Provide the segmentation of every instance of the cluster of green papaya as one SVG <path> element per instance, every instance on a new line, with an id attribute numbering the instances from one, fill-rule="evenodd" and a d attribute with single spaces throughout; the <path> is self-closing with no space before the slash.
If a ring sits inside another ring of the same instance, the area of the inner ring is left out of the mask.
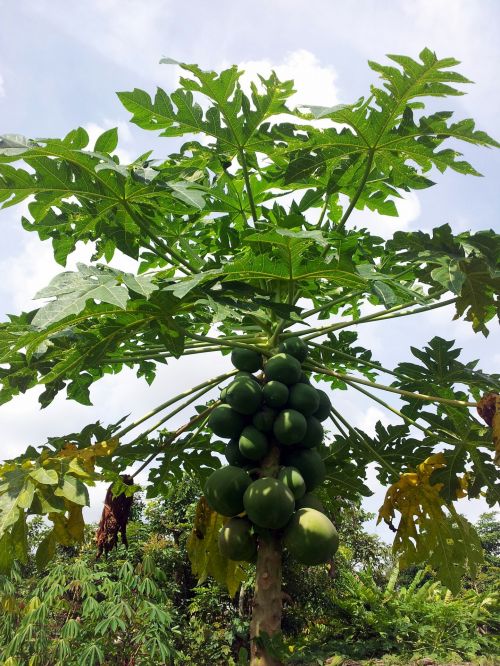
<path id="1" fill-rule="evenodd" d="M 325 465 L 316 447 L 322 443 L 324 434 L 322 423 L 329 415 L 331 404 L 326 393 L 313 387 L 301 366 L 307 355 L 307 346 L 300 337 L 288 337 L 280 346 L 279 352 L 264 363 L 259 352 L 241 348 L 234 349 L 231 357 L 232 363 L 239 371 L 231 383 L 221 393 L 222 404 L 216 407 L 210 415 L 208 426 L 217 437 L 229 440 L 224 448 L 228 464 L 212 473 L 205 486 L 205 497 L 212 509 L 229 518 L 219 534 L 219 548 L 224 555 L 235 561 L 252 561 L 256 558 L 257 535 L 266 530 L 283 530 L 283 541 L 291 555 L 301 563 L 312 565 L 327 562 L 337 550 L 338 539 L 335 527 L 325 514 L 321 501 L 311 492 L 325 480 Z M 267 459 L 272 449 L 275 453 L 272 464 Z M 264 370 L 259 376 L 252 374 Z M 280 456 L 276 462 L 276 450 Z"/>

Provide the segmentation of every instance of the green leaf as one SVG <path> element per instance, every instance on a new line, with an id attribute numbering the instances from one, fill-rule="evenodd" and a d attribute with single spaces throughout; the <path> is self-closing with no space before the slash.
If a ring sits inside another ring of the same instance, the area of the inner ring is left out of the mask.
<path id="1" fill-rule="evenodd" d="M 58 488 L 55 489 L 54 494 L 60 496 L 77 505 L 85 506 L 89 504 L 89 498 L 87 489 L 84 483 L 79 479 L 71 475 L 67 474 L 61 480 Z"/>
<path id="2" fill-rule="evenodd" d="M 38 547 L 36 552 L 35 557 L 36 564 L 39 570 L 43 570 L 46 566 L 54 556 L 56 547 L 56 541 L 54 533 L 51 531 L 43 538 Z"/>
<path id="3" fill-rule="evenodd" d="M 225 521 L 223 517 L 212 511 L 208 506 L 205 499 L 201 498 L 197 507 L 195 522 L 193 530 L 188 538 L 187 548 L 193 571 L 198 577 L 198 584 L 202 583 L 208 576 L 212 576 L 220 583 L 226 586 L 230 596 L 234 597 L 241 583 L 248 577 L 248 573 L 241 563 L 231 561 L 221 555 L 218 546 L 218 534 Z"/>
<path id="4" fill-rule="evenodd" d="M 52 469 L 47 469 L 40 467 L 29 473 L 32 478 L 39 483 L 45 485 L 56 485 L 58 482 L 58 475 L 56 471 Z"/>
<path id="5" fill-rule="evenodd" d="M 115 150 L 118 144 L 118 130 L 115 126 L 115 128 L 111 128 L 102 133 L 96 140 L 94 148 L 94 151 L 98 152 L 111 153 Z"/>

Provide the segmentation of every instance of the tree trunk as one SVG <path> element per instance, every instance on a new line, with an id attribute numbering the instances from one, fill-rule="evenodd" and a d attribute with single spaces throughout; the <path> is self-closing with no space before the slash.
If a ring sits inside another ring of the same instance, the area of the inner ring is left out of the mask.
<path id="1" fill-rule="evenodd" d="M 251 666 L 279 666 L 282 662 L 278 661 L 272 657 L 262 648 L 258 645 L 255 639 L 263 633 L 272 636 L 281 630 L 282 600 L 281 583 L 282 565 L 281 540 L 272 532 L 267 535 L 259 537 L 255 589 L 252 607 L 252 618 L 250 628 L 251 650 Z"/>

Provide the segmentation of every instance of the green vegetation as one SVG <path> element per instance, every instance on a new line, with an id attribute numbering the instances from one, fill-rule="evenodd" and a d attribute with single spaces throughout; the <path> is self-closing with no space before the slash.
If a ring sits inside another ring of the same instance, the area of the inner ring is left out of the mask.
<path id="1" fill-rule="evenodd" d="M 22 666 L 36 655 L 37 662 L 54 666 L 96 666 L 104 661 L 112 666 L 122 666 L 134 659 L 139 666 L 157 666 L 160 662 L 175 666 L 212 664 L 216 666 L 243 664 L 249 651 L 248 629 L 254 565 L 248 565 L 251 576 L 233 600 L 229 598 L 225 589 L 211 578 L 197 584 L 185 547 L 200 490 L 194 478 L 185 477 L 165 487 L 165 498 L 142 504 L 136 501 L 129 533 L 129 550 L 121 546 L 107 557 L 96 562 L 92 527 L 87 527 L 84 540 L 79 547 L 58 547 L 51 565 L 38 572 L 33 562 L 16 566 L 9 575 L 0 576 L 0 664 Z M 361 523 L 368 517 L 354 505 L 345 504 L 338 525 L 340 544 L 332 567 L 304 567 L 286 556 L 284 563 L 284 593 L 283 632 L 274 646 L 286 664 L 318 665 L 335 656 L 334 665 L 345 659 L 378 660 L 385 654 L 387 664 L 408 664 L 411 659 L 432 658 L 440 663 L 479 659 L 479 655 L 493 655 L 489 664 L 494 665 L 499 606 L 498 577 L 493 581 L 493 565 L 485 564 L 483 575 L 491 582 L 478 592 L 464 580 L 465 590 L 452 596 L 424 569 L 396 576 L 389 548 L 362 530 Z M 499 521 L 492 514 L 476 523 L 487 544 L 498 550 Z M 50 528 L 37 518 L 30 524 L 30 542 L 36 548 Z M 335 505 L 328 499 L 330 512 Z"/>
<path id="2" fill-rule="evenodd" d="M 465 321 L 484 336 L 498 313 L 500 238 L 493 230 L 455 233 L 446 222 L 430 231 L 400 231 L 386 241 L 353 224 L 353 210 L 397 216 L 397 202 L 405 193 L 430 187 L 448 169 L 464 175 L 480 175 L 458 150 L 459 146 L 499 147 L 472 119 L 456 119 L 437 102 L 461 94 L 468 80 L 455 69 L 459 62 L 424 49 L 417 59 L 391 54 L 390 64 L 368 63 L 381 81 L 351 105 L 289 108 L 294 83 L 263 76 L 247 91 L 236 66 L 217 73 L 182 62 L 178 90 L 151 95 L 139 89 L 117 94 L 135 125 L 175 141 L 160 159 L 146 152 L 130 164 L 119 164 L 117 129 L 109 129 L 90 146 L 88 133 L 80 127 L 61 139 L 28 139 L 17 134 L 0 137 L 0 203 L 5 207 L 28 201 L 23 228 L 52 243 L 55 259 L 62 267 L 80 242 L 94 244 L 92 263 L 59 274 L 35 296 L 44 301 L 33 311 L 12 315 L 0 325 L 0 403 L 40 386 L 40 405 L 46 407 L 60 394 L 89 406 L 93 382 L 131 367 L 150 384 L 159 368 L 187 355 L 233 359 L 233 368 L 161 403 L 134 420 L 125 416 L 115 424 L 90 423 L 79 432 L 59 433 L 0 466 L 0 571 L 13 598 L 34 550 L 28 534 L 33 517 L 46 516 L 50 526 L 36 543 L 34 561 L 44 577 L 26 592 L 27 612 L 14 605 L 3 626 L 10 656 L 36 646 L 32 663 L 78 658 L 78 664 L 111 663 L 120 649 L 131 660 L 175 662 L 180 652 L 195 663 L 228 663 L 240 653 L 219 636 L 208 649 L 200 636 L 215 622 L 227 632 L 239 625 L 241 645 L 249 646 L 251 666 L 270 666 L 289 658 L 303 664 L 321 649 L 352 654 L 356 651 L 449 650 L 452 636 L 459 653 L 477 654 L 491 644 L 477 636 L 478 618 L 490 630 L 489 602 L 480 589 L 485 561 L 479 533 L 458 511 L 461 499 L 483 497 L 490 507 L 497 501 L 500 430 L 500 376 L 483 371 L 438 333 L 421 348 L 410 346 L 407 357 L 386 368 L 359 342 L 353 329 L 376 323 L 379 336 L 390 338 L 395 317 L 418 317 L 434 310 Z M 209 579 L 253 600 L 249 626 L 215 585 L 180 595 L 180 611 L 169 605 L 178 592 L 160 587 L 144 551 L 132 564 L 122 564 L 120 580 L 100 562 L 93 576 L 91 562 L 57 582 L 62 548 L 81 559 L 85 533 L 82 509 L 89 501 L 88 487 L 101 480 L 114 485 L 108 501 L 126 505 L 138 489 L 133 480 L 147 469 L 149 497 L 161 497 L 188 472 L 193 488 L 206 487 L 189 519 L 192 529 L 185 543 L 192 569 L 186 590 Z M 290 550 L 310 562 L 316 538 L 322 561 L 338 547 L 329 520 L 340 527 L 350 506 L 371 493 L 372 475 L 388 489 L 378 517 L 394 531 L 393 554 L 404 571 L 418 571 L 406 587 L 348 565 L 343 532 L 334 562 L 297 570 L 283 536 L 290 520 Z M 338 408 L 335 391 L 347 390 L 354 406 L 359 393 L 398 420 L 391 426 L 377 422 L 374 433 L 364 432 Z M 257 541 L 256 567 L 227 557 L 250 532 L 225 538 L 227 518 L 246 518 Z M 316 489 L 326 509 L 323 515 L 300 501 L 278 477 L 283 467 L 296 467 L 309 491 Z M 138 263 L 132 274 L 109 266 L 117 250 Z M 283 590 L 295 600 L 297 616 L 283 604 Z M 195 636 L 191 603 L 201 608 Z M 84 617 L 90 633 L 79 632 L 77 617 Z M 170 428 L 171 419 L 183 412 L 182 426 Z M 468 598 L 459 596 L 462 582 L 470 586 Z M 182 626 L 184 643 L 176 642 L 176 626 Z M 220 467 L 226 444 L 226 439 L 229 466 Z M 101 594 L 105 612 L 94 609 Z M 386 402 L 383 393 L 404 403 Z"/>

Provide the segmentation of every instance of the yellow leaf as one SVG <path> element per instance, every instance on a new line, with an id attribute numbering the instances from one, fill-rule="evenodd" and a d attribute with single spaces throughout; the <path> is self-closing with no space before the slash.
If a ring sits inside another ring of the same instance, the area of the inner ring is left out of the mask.
<path id="1" fill-rule="evenodd" d="M 429 518 L 436 522 L 440 522 L 446 518 L 442 508 L 444 501 L 439 492 L 443 486 L 442 482 L 430 486 L 430 477 L 433 471 L 446 466 L 443 452 L 431 456 L 417 466 L 417 471 L 403 473 L 398 481 L 391 485 L 386 494 L 384 502 L 379 511 L 378 523 L 383 519 L 393 529 L 392 523 L 397 511 L 402 515 L 397 529 L 393 548 L 394 552 L 407 553 L 409 560 L 415 548 L 411 540 L 418 542 L 419 533 L 418 525 L 426 522 Z M 405 565 L 404 558 L 401 565 Z"/>
<path id="2" fill-rule="evenodd" d="M 241 584 L 248 576 L 248 571 L 241 563 L 230 560 L 222 556 L 218 547 L 218 534 L 226 519 L 215 512 L 210 508 L 204 497 L 198 501 L 193 529 L 187 540 L 187 550 L 191 562 L 193 573 L 198 576 L 198 585 L 211 576 L 220 583 L 226 586 L 231 597 L 235 595 Z"/>
<path id="3" fill-rule="evenodd" d="M 69 458 L 72 461 L 78 461 L 80 467 L 87 473 L 93 473 L 95 460 L 98 457 L 108 456 L 112 454 L 119 444 L 119 439 L 114 437 L 84 448 L 78 448 L 75 444 L 68 443 L 57 453 L 57 457 Z"/>

